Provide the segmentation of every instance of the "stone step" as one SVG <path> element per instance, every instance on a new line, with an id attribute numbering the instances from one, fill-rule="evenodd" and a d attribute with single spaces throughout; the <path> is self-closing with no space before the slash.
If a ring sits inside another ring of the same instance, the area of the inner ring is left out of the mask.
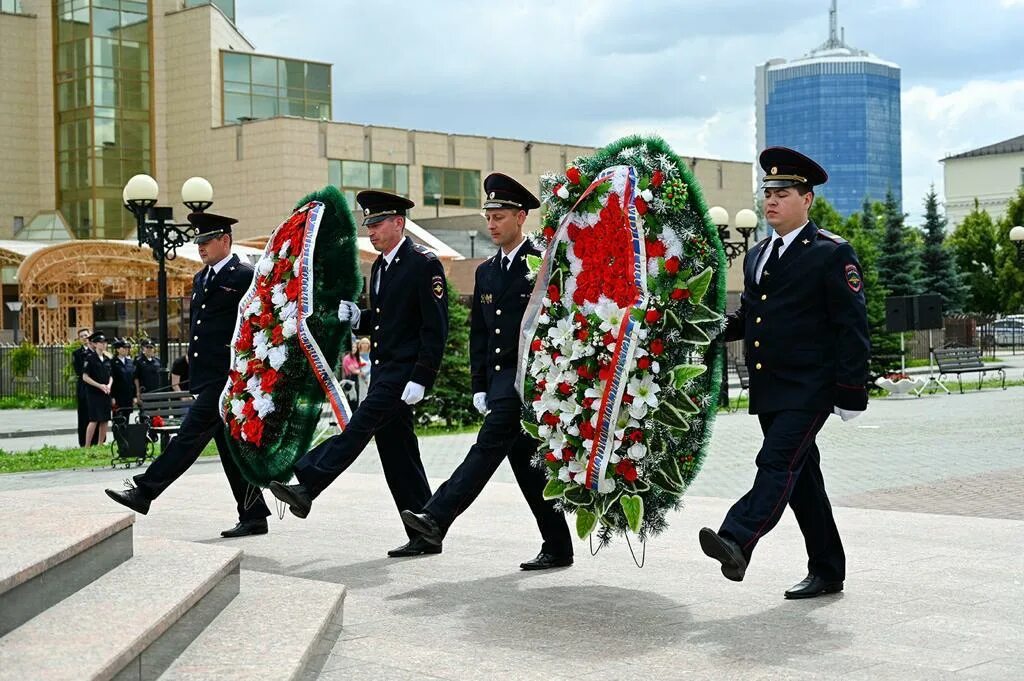
<path id="1" fill-rule="evenodd" d="M 204 630 L 159 679 L 163 681 L 246 681 L 259 678 L 271 678 L 276 680 L 315 679 L 340 635 L 346 588 L 342 585 L 242 570 L 239 596 Z"/>
<path id="2" fill-rule="evenodd" d="M 60 506 L 37 506 L 28 511 L 18 502 L 5 500 L 0 503 L 0 593 L 0 636 L 3 636 L 131 558 L 134 514 L 118 512 L 95 514 L 79 514 Z"/>
<path id="3" fill-rule="evenodd" d="M 0 681 L 34 679 L 79 681 L 115 679 L 119 681 L 156 679 L 238 593 L 241 551 L 195 543 L 146 538 L 136 540 L 135 556 L 0 638 Z"/>

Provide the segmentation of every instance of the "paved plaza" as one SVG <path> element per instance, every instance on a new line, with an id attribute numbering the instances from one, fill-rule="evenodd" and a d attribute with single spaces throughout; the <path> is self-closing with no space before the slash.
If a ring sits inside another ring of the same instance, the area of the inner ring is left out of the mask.
<path id="1" fill-rule="evenodd" d="M 697 546 L 697 530 L 704 525 L 717 526 L 731 502 L 749 486 L 760 436 L 756 419 L 744 414 L 720 414 L 706 465 L 666 532 L 648 544 L 644 569 L 638 569 L 621 538 L 592 557 L 586 542 L 577 542 L 575 567 L 546 573 L 522 573 L 516 567 L 540 548 L 536 529 L 505 464 L 469 511 L 454 524 L 440 556 L 398 560 L 385 558 L 385 550 L 405 541 L 402 529 L 372 448 L 316 502 L 308 520 L 272 518 L 270 535 L 231 541 L 219 539 L 219 531 L 234 524 L 233 502 L 217 461 L 201 461 L 135 522 L 137 535 L 221 544 L 244 549 L 243 568 L 343 584 L 348 588 L 342 636 L 323 667 L 322 679 L 882 679 L 1024 679 L 1024 556 L 1024 388 L 957 395 L 875 401 L 864 416 L 847 424 L 831 418 L 819 437 L 822 465 L 848 555 L 848 577 L 844 594 L 799 602 L 783 600 L 782 592 L 805 575 L 803 542 L 790 513 L 759 547 L 743 583 L 728 582 Z M 83 510 L 112 511 L 101 489 L 118 485 L 127 472 L 106 470 L 0 475 L 0 497 L 6 507 L 57 502 Z M 424 461 L 435 488 L 460 461 L 473 436 L 423 438 Z M 275 627 L 274 611 L 259 626 Z"/>

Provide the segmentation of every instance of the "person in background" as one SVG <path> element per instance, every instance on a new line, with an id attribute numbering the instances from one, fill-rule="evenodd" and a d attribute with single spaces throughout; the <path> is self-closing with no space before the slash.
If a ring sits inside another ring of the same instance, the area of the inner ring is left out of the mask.
<path id="1" fill-rule="evenodd" d="M 80 447 L 87 446 L 86 434 L 89 421 L 88 415 L 87 387 L 83 379 L 87 359 L 92 350 L 88 339 L 92 332 L 87 328 L 79 328 L 77 334 L 80 346 L 72 352 L 72 362 L 76 385 L 77 422 L 78 430 L 78 442 Z M 95 443 L 89 442 L 90 446 Z"/>
<path id="2" fill-rule="evenodd" d="M 156 347 L 152 340 L 144 339 L 141 343 L 141 354 L 135 359 L 135 374 L 136 396 L 141 402 L 141 393 L 158 391 L 162 387 L 161 380 L 162 366 L 160 360 L 156 355 Z"/>
<path id="3" fill-rule="evenodd" d="M 171 389 L 176 392 L 181 392 L 188 391 L 189 387 L 189 364 L 186 356 L 182 355 L 172 363 L 170 371 L 170 377 Z"/>
<path id="4" fill-rule="evenodd" d="M 366 395 L 369 389 L 371 374 L 371 368 L 370 351 L 371 345 L 369 337 L 361 337 L 357 343 L 357 352 L 360 363 L 360 370 L 358 382 L 358 393 L 361 399 Z"/>
<path id="5" fill-rule="evenodd" d="M 115 356 L 111 363 L 113 408 L 115 416 L 123 419 L 126 424 L 136 402 L 136 390 L 134 384 L 135 367 L 130 355 L 130 345 L 125 339 L 115 339 L 112 344 L 115 352 Z"/>
<path id="6" fill-rule="evenodd" d="M 361 365 L 359 357 L 357 344 L 353 344 L 350 352 L 346 353 L 342 361 L 343 379 L 352 385 L 353 389 L 350 395 L 350 406 L 354 409 L 357 405 L 363 394 L 359 389 L 359 382 L 361 371 Z"/>
<path id="7" fill-rule="evenodd" d="M 111 393 L 112 389 L 111 360 L 105 353 L 108 341 L 102 332 L 95 332 L 88 338 L 94 349 L 87 357 L 83 380 L 87 387 L 88 421 L 85 441 L 96 444 L 105 444 L 107 425 L 111 418 Z"/>

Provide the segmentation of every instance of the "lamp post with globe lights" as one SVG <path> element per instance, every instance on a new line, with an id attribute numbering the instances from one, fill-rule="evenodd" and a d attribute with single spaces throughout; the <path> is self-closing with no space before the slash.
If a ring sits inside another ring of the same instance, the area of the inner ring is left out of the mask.
<path id="1" fill-rule="evenodd" d="M 166 261 L 176 258 L 176 250 L 192 239 L 195 230 L 190 223 L 174 224 L 172 207 L 156 206 L 159 189 L 157 182 L 150 175 L 140 174 L 130 178 L 123 190 L 124 205 L 135 217 L 137 225 L 137 237 L 139 246 L 149 246 L 158 265 L 158 301 L 159 349 L 162 366 L 162 382 L 166 379 L 169 365 L 168 350 L 168 305 Z M 181 197 L 183 204 L 193 212 L 201 212 L 212 206 L 213 190 L 211 184 L 203 177 L 191 177 L 182 184 Z"/>
<path id="2" fill-rule="evenodd" d="M 1009 238 L 1016 248 L 1017 250 L 1018 261 L 1024 264 L 1024 226 L 1018 226 L 1011 227 L 1009 234 Z"/>

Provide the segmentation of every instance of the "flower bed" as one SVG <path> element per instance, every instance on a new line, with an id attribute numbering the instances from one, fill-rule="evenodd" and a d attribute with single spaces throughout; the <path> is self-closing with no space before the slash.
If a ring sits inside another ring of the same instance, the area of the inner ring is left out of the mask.
<path id="1" fill-rule="evenodd" d="M 716 228 L 711 224 L 699 189 L 687 166 L 659 139 L 627 138 L 575 163 L 562 175 L 542 177 L 542 191 L 548 204 L 541 236 L 546 250 L 543 262 L 532 262 L 539 278 L 523 324 L 524 349 L 518 378 L 527 406 L 525 425 L 542 443 L 538 462 L 549 474 L 545 497 L 559 500 L 565 510 L 576 514 L 577 533 L 584 538 L 596 530 L 602 543 L 629 529 L 644 539 L 664 529 L 666 512 L 679 506 L 681 497 L 701 466 L 715 411 L 721 372 L 720 343 L 711 341 L 722 329 L 725 298 L 725 263 Z"/>

